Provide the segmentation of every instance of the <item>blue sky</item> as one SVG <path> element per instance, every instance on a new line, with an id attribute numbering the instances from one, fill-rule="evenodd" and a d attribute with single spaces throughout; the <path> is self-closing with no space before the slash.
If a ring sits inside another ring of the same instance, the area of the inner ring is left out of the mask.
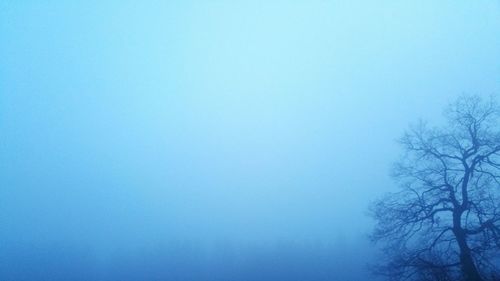
<path id="1" fill-rule="evenodd" d="M 181 237 L 209 242 L 215 239 L 273 241 L 282 239 L 334 241 L 344 236 L 356 243 L 370 230 L 370 220 L 365 213 L 370 201 L 393 187 L 388 170 L 401 151 L 395 141 L 409 124 L 423 118 L 439 122 L 443 107 L 460 94 L 500 95 L 500 2 L 491 0 L 467 1 L 294 1 L 1 1 L 0 6 L 0 191 L 1 239 L 8 242 L 41 244 L 62 241 L 98 249 L 139 247 Z"/>

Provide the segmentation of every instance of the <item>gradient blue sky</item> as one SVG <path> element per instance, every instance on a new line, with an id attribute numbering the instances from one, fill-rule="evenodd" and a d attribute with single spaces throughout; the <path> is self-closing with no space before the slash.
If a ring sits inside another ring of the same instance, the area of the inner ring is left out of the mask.
<path id="1" fill-rule="evenodd" d="M 311 240 L 334 241 L 345 239 L 357 244 L 370 229 L 370 219 L 365 215 L 369 201 L 394 187 L 388 175 L 392 161 L 401 153 L 395 141 L 409 124 L 421 118 L 439 121 L 443 107 L 460 94 L 500 95 L 500 2 L 495 0 L 464 1 L 270 1 L 1 1 L 0 6 L 0 235 L 1 243 L 40 244 L 64 241 L 97 249 L 138 247 L 178 238 L 208 241 L 226 239 L 238 241 Z"/>

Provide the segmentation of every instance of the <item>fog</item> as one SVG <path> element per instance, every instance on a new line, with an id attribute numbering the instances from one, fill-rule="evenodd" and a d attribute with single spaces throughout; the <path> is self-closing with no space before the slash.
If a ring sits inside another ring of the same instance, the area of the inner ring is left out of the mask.
<path id="1" fill-rule="evenodd" d="M 396 142 L 409 124 L 423 118 L 439 123 L 443 107 L 460 94 L 498 95 L 500 91 L 500 5 L 498 1 L 165 1 L 1 1 L 0 5 L 0 280 L 347 280 L 372 280 L 366 265 L 376 257 L 376 247 L 366 239 L 374 222 L 367 214 L 369 203 L 395 187 L 389 175 L 392 162 L 402 153 Z"/>

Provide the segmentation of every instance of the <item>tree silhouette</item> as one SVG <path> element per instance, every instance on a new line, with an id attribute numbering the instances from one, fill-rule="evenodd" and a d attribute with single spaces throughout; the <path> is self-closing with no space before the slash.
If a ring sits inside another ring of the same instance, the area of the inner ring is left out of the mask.
<path id="1" fill-rule="evenodd" d="M 463 280 L 470 281 L 499 280 L 498 269 L 500 246 L 500 110 L 493 98 L 487 101 L 477 96 L 462 96 L 445 110 L 446 125 L 438 128 L 431 128 L 424 121 L 410 128 L 400 140 L 405 152 L 400 160 L 395 164 L 393 175 L 399 186 L 398 192 L 389 194 L 373 203 L 371 213 L 376 222 L 371 238 L 382 245 L 385 258 L 376 268 L 376 272 L 395 280 Z"/>

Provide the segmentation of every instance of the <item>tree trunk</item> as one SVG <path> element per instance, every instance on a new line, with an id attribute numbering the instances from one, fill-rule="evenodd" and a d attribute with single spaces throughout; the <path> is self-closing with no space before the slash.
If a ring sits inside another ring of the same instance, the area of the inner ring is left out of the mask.
<path id="1" fill-rule="evenodd" d="M 467 243 L 465 231 L 459 225 L 453 231 L 456 237 L 457 241 L 460 251 L 460 259 L 461 269 L 466 281 L 483 281 L 483 278 L 481 277 L 472 257 L 470 249 Z"/>
<path id="2" fill-rule="evenodd" d="M 461 225 L 462 221 L 461 217 L 463 213 L 468 207 L 469 202 L 468 199 L 468 183 L 470 179 L 473 168 L 469 167 L 464 160 L 465 173 L 462 184 L 462 203 L 453 213 L 453 231 L 457 240 L 458 245 L 460 250 L 460 259 L 461 269 L 465 279 L 465 281 L 483 281 L 472 257 L 470 249 L 468 245 L 465 231 Z"/>

